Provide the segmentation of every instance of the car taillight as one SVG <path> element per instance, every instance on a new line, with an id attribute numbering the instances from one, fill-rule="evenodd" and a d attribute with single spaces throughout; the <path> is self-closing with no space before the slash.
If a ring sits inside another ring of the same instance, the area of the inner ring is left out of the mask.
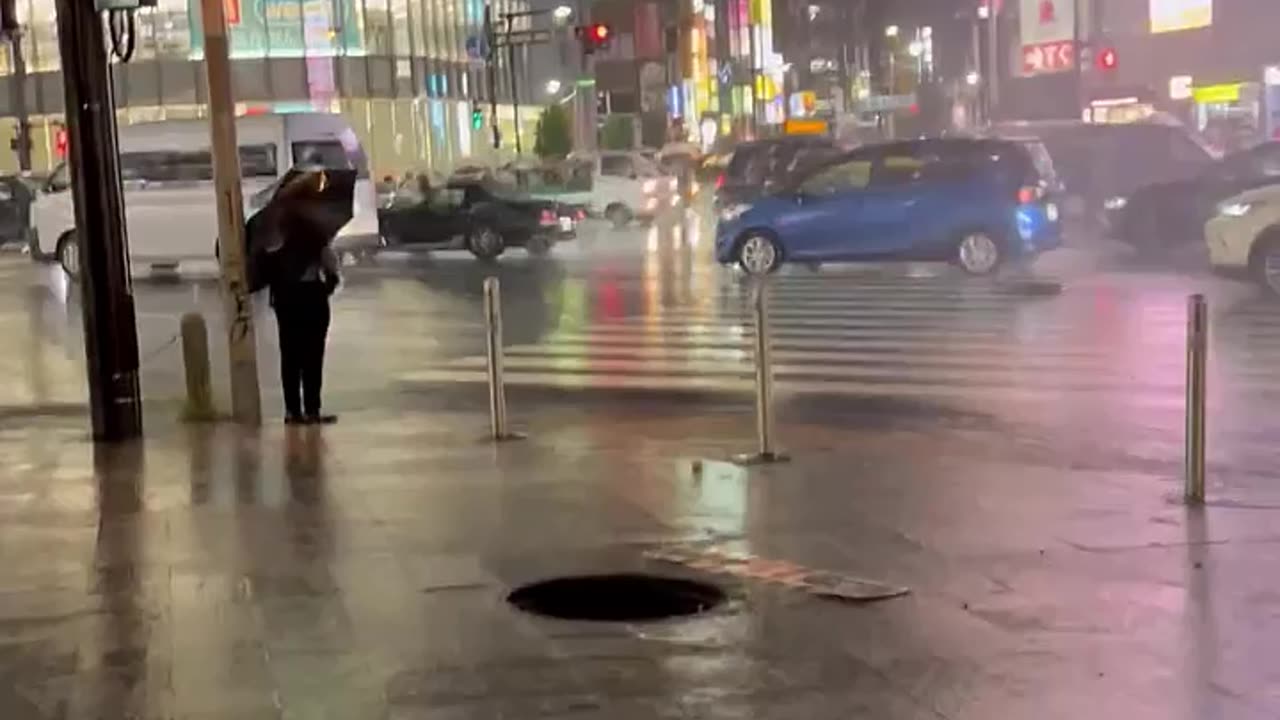
<path id="1" fill-rule="evenodd" d="M 1044 197 L 1044 189 L 1038 186 L 1024 186 L 1019 189 L 1017 196 L 1019 204 L 1028 204 L 1033 203 Z"/>
<path id="2" fill-rule="evenodd" d="M 544 210 L 541 211 L 540 223 L 543 225 L 556 225 L 558 222 L 557 216 L 555 212 L 551 210 Z"/>
<path id="3" fill-rule="evenodd" d="M 717 176 L 715 183 L 716 190 L 722 189 L 725 185 L 726 179 L 725 175 L 722 173 Z"/>

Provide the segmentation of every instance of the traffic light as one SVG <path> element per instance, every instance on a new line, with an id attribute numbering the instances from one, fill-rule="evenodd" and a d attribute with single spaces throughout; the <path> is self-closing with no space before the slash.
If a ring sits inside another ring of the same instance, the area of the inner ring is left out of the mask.
<path id="1" fill-rule="evenodd" d="M 1096 60 L 1097 67 L 1101 70 L 1106 71 L 1114 71 L 1118 66 L 1118 56 L 1114 48 L 1107 47 L 1099 50 Z"/>
<path id="2" fill-rule="evenodd" d="M 471 128 L 474 130 L 481 130 L 484 125 L 484 113 L 482 109 L 474 106 L 471 115 Z"/>
<path id="3" fill-rule="evenodd" d="M 598 23 L 577 28 L 576 32 L 582 44 L 583 53 L 589 55 L 599 50 L 608 48 L 611 40 L 612 34 L 610 25 Z"/>

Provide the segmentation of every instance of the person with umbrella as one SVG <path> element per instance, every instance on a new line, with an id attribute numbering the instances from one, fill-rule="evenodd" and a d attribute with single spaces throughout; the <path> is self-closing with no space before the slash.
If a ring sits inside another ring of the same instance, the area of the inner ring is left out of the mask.
<path id="1" fill-rule="evenodd" d="M 351 216 L 351 199 L 355 173 L 317 169 L 296 169 L 285 177 L 266 208 L 249 222 L 250 273 L 258 278 L 254 283 L 268 288 L 278 327 L 282 390 L 287 424 L 334 424 L 338 417 L 322 413 L 321 395 L 325 349 L 331 317 L 329 299 L 341 281 L 338 259 L 330 246 L 332 239 Z"/>

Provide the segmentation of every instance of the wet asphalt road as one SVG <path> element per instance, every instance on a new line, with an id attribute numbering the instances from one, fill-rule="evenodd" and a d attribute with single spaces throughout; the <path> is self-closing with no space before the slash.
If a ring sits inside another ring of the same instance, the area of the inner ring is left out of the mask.
<path id="1" fill-rule="evenodd" d="M 1210 397 L 1212 458 L 1252 474 L 1269 469 L 1280 424 L 1267 409 L 1280 397 L 1280 305 L 1246 284 L 1213 278 L 1183 253 L 1174 261 L 1139 260 L 1095 238 L 1078 237 L 1034 265 L 1034 277 L 1062 284 L 1062 293 L 1046 296 L 1021 293 L 1015 276 L 976 280 L 943 265 L 788 267 L 771 280 L 774 356 L 780 412 L 827 419 L 836 426 L 966 424 L 1004 434 L 1013 446 L 1050 464 L 1146 464 L 1178 457 L 1182 430 L 1186 297 L 1193 292 L 1209 296 L 1213 321 Z M 512 249 L 496 264 L 478 263 L 465 253 L 387 254 L 348 269 L 346 286 L 336 298 L 326 381 L 330 408 L 342 411 L 399 403 L 481 410 L 485 407 L 481 287 L 490 274 L 502 281 L 507 378 L 514 403 L 540 408 L 626 406 L 689 413 L 750 409 L 752 387 L 751 287 L 737 271 L 714 265 L 706 212 L 669 218 L 655 227 L 618 231 L 595 222 L 545 261 Z M 8 289 L 0 299 L 0 320 L 14 341 L 0 356 L 9 378 L 0 405 L 75 408 L 84 396 L 77 294 L 57 270 L 10 257 L 3 266 Z M 216 389 L 226 398 L 226 378 L 217 289 L 213 283 L 141 279 L 136 284 L 145 399 L 175 403 L 183 393 L 177 326 L 182 312 L 201 311 L 210 321 Z M 274 319 L 259 301 L 258 335 L 261 372 L 268 413 L 276 409 Z"/>

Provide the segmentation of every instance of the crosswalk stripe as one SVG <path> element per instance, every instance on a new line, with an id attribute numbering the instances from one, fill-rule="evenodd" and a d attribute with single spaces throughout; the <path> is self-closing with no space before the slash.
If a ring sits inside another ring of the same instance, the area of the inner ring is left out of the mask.
<path id="1" fill-rule="evenodd" d="M 1108 406 L 1141 406 L 1170 410 L 1182 408 L 1185 379 L 1181 337 L 1186 307 L 1178 296 L 1146 303 L 1114 321 L 1096 308 L 1091 294 L 1030 299 L 986 286 L 939 283 L 875 283 L 846 285 L 825 280 L 774 284 L 771 304 L 773 372 L 780 393 L 818 393 L 830 395 L 896 395 L 1003 402 L 1010 399 L 1083 405 L 1104 400 Z M 657 391 L 743 392 L 753 388 L 753 323 L 750 286 L 711 281 L 706 296 L 684 293 L 672 300 L 657 286 L 635 282 L 651 293 L 648 314 L 601 318 L 558 328 L 538 342 L 505 348 L 506 381 L 514 385 L 574 389 L 647 389 Z M 1280 329 L 1254 325 L 1223 334 L 1252 333 L 1257 342 L 1231 343 L 1210 373 L 1229 373 L 1231 382 L 1226 392 L 1211 384 L 1212 404 L 1241 392 L 1269 398 L 1280 384 L 1280 368 L 1264 350 L 1280 340 Z M 421 383 L 486 383 L 485 359 L 478 355 L 435 360 L 401 379 Z M 1149 335 L 1151 353 L 1140 352 Z"/>

